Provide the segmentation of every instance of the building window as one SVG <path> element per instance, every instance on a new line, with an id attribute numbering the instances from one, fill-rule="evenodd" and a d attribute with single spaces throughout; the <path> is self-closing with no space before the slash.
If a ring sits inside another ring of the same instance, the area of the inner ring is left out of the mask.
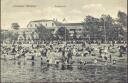
<path id="1" fill-rule="evenodd" d="M 37 24 L 35 24 L 35 27 L 37 27 Z"/>
<path id="2" fill-rule="evenodd" d="M 54 23 L 52 23 L 52 26 L 54 26 Z"/>

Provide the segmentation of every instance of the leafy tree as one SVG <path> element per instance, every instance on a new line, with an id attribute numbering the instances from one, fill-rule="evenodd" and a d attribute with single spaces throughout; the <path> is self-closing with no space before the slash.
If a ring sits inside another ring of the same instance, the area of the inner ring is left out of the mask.
<path id="1" fill-rule="evenodd" d="M 88 33 L 93 40 L 95 36 L 96 38 L 99 26 L 99 19 L 91 16 L 86 16 L 85 20 L 84 18 L 85 26 L 86 24 L 85 30 L 89 32 Z M 87 35 L 87 34 L 86 33 L 86 35 Z"/>
<path id="2" fill-rule="evenodd" d="M 124 12 L 119 11 L 117 17 L 118 15 L 118 20 L 123 26 L 127 26 L 127 14 Z"/>
<path id="3" fill-rule="evenodd" d="M 127 14 L 125 12 L 119 11 L 117 14 L 118 18 L 116 19 L 115 20 L 116 23 L 113 25 L 116 26 L 118 34 L 118 39 L 121 40 L 128 40 L 126 39 L 127 37 Z"/>
<path id="4" fill-rule="evenodd" d="M 67 39 L 65 40 L 69 39 L 69 35 L 70 35 L 68 30 L 64 27 L 60 27 L 56 33 L 56 37 L 60 39 L 64 40 Z"/>
<path id="5" fill-rule="evenodd" d="M 117 23 L 118 21 L 118 25 L 119 23 L 121 27 L 120 26 L 120 30 L 119 33 L 120 37 L 123 37 L 123 39 L 127 41 L 127 14 L 125 12 L 119 11 L 117 15 L 118 16 Z M 121 39 L 121 38 L 120 38 L 120 39 Z"/>
<path id="6" fill-rule="evenodd" d="M 114 28 L 114 19 L 109 15 L 103 15 L 105 14 L 101 15 L 100 22 L 101 20 L 100 24 L 101 23 L 100 25 L 102 26 L 102 29 L 104 33 L 101 35 L 104 35 L 105 38 L 105 35 L 108 42 L 109 39 L 113 40 L 111 39 L 115 38 L 116 34 L 115 30 L 116 32 L 116 28 Z"/>
<path id="7" fill-rule="evenodd" d="M 38 27 L 37 25 L 37 30 L 36 31 L 39 36 L 39 39 L 44 40 L 50 40 L 53 36 L 51 32 L 49 31 L 51 30 L 46 29 L 43 25 L 39 25 Z"/>
<path id="8" fill-rule="evenodd" d="M 11 25 L 12 29 L 18 30 L 20 26 L 19 25 L 18 23 L 12 23 Z"/>
<path id="9" fill-rule="evenodd" d="M 17 40 L 18 36 L 18 34 L 16 35 L 12 34 L 14 33 L 10 31 L 2 31 L 1 34 L 1 40 L 4 40 L 9 39 L 10 41 Z"/>

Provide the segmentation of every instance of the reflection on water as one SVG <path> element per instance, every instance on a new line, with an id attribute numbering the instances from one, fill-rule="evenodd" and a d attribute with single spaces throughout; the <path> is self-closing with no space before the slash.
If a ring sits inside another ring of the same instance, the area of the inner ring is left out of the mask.
<path id="1" fill-rule="evenodd" d="M 42 63 L 39 59 L 39 61 L 35 61 L 27 60 L 29 61 L 15 60 L 9 60 L 11 61 L 2 60 L 1 63 L 1 72 L 2 82 L 75 82 L 73 81 L 80 82 L 85 82 L 108 83 L 126 83 L 127 77 L 126 69 L 127 68 L 118 66 L 119 67 L 113 66 L 104 66 L 80 65 L 79 66 L 75 65 L 50 65 Z"/>

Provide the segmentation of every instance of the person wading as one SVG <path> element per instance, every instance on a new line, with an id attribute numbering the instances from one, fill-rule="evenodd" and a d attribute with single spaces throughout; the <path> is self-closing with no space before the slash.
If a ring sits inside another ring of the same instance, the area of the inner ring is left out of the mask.
<path id="1" fill-rule="evenodd" d="M 71 58 L 72 60 L 72 54 L 71 50 L 69 50 L 67 56 L 67 62 L 69 65 Z"/>

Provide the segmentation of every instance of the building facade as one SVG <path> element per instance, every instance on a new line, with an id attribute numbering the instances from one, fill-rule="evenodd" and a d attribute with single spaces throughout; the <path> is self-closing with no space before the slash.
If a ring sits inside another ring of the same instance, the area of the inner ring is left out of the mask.
<path id="1" fill-rule="evenodd" d="M 53 20 L 38 20 L 34 21 L 29 22 L 28 26 L 27 24 L 27 28 L 36 28 L 42 25 L 42 27 L 43 25 L 46 29 L 51 30 L 52 34 L 56 34 L 56 32 L 59 28 L 63 27 L 67 29 L 69 32 L 71 37 L 72 36 L 73 36 L 74 33 L 76 33 L 78 38 L 82 36 L 83 34 L 82 35 L 83 31 L 84 23 L 64 23 Z"/>

